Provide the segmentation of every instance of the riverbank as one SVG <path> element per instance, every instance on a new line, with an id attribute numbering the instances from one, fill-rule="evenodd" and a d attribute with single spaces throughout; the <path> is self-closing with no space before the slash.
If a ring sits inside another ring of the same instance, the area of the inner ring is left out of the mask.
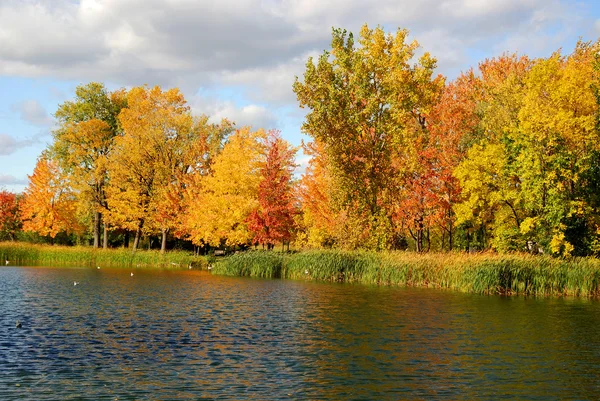
<path id="1" fill-rule="evenodd" d="M 493 253 L 468 254 L 464 253 L 441 253 L 419 254 L 408 252 L 352 252 L 319 250 L 288 254 L 272 252 L 249 252 L 233 255 L 216 262 L 211 272 L 224 275 L 345 282 L 369 284 L 444 288 L 479 294 L 516 294 L 546 296 L 570 296 L 599 297 L 600 260 L 595 258 L 580 258 L 560 259 L 547 256 L 534 256 L 527 254 L 513 254 L 501 255 Z"/>
<path id="2" fill-rule="evenodd" d="M 74 246 L 76 247 L 43 245 L 13 242 L 0 242 L 0 263 L 5 264 L 8 259 L 9 265 L 67 265 L 100 266 L 146 267 L 169 268 L 188 268 L 190 264 L 195 268 L 200 269 L 207 267 L 207 259 L 202 256 L 195 256 L 191 252 L 181 251 L 169 251 L 163 254 L 156 250 L 139 250 L 134 253 L 129 249 L 122 248 L 110 249 L 96 249 L 89 247 Z"/>
<path id="3" fill-rule="evenodd" d="M 418 254 L 411 252 L 379 252 L 315 250 L 293 253 L 251 251 L 220 258 L 212 265 L 212 273 L 222 275 L 356 283 L 379 285 L 443 288 L 479 294 L 516 294 L 546 296 L 569 296 L 600 297 L 600 258 L 579 258 L 561 259 L 548 256 L 534 256 L 527 254 L 511 254 L 501 255 L 493 253 L 468 254 L 464 253 L 438 253 Z M 196 269 L 205 269 L 208 265 L 208 258 L 183 251 L 169 251 L 163 254 L 155 250 L 139 250 L 133 255 L 129 249 L 94 249 L 90 247 L 75 247 L 40 245 L 24 243 L 0 242 L 0 263 L 8 260 L 10 265 L 50 265 L 111 266 L 161 268 L 188 268 L 190 264 Z"/>

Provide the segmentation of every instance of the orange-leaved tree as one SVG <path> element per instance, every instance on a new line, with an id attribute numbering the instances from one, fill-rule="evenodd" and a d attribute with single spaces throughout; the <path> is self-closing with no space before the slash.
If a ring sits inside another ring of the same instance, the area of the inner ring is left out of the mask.
<path id="1" fill-rule="evenodd" d="M 57 163 L 47 157 L 45 152 L 38 160 L 33 172 L 29 179 L 29 184 L 24 193 L 24 198 L 20 205 L 24 231 L 35 232 L 43 236 L 48 236 L 53 239 L 60 232 L 72 232 L 81 233 L 82 229 L 76 218 L 77 205 L 75 196 L 69 187 Z"/>
<path id="2" fill-rule="evenodd" d="M 306 170 L 302 176 L 299 187 L 302 209 L 302 225 L 304 229 L 305 242 L 308 246 L 315 247 L 330 246 L 339 241 L 338 228 L 344 224 L 343 213 L 341 213 L 334 200 L 335 185 L 330 170 L 331 166 L 327 161 L 326 153 L 321 142 L 315 141 L 304 145 L 304 153 L 311 157 Z"/>

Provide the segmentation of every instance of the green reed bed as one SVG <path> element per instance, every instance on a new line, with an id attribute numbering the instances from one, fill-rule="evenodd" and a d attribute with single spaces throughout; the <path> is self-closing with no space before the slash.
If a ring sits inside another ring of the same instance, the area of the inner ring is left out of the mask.
<path id="1" fill-rule="evenodd" d="M 276 252 L 243 252 L 215 261 L 212 271 L 215 274 L 234 276 L 244 276 L 266 278 L 280 278 L 282 266 L 285 257 L 281 254 Z"/>
<path id="2" fill-rule="evenodd" d="M 205 268 L 207 264 L 205 257 L 195 256 L 191 252 L 180 251 L 169 251 L 163 254 L 155 250 L 139 250 L 133 253 L 128 249 L 121 248 L 117 249 L 96 249 L 78 246 L 73 247 L 61 246 L 39 245 L 20 243 L 5 242 L 0 244 L 0 260 L 3 264 L 6 259 L 12 265 L 53 265 L 106 266 L 180 268 L 187 268 L 191 263 L 194 268 Z"/>
<path id="3" fill-rule="evenodd" d="M 600 260 L 593 258 L 558 259 L 547 256 L 534 256 L 526 254 L 514 254 L 500 255 L 492 253 L 471 254 L 461 253 L 442 253 L 420 254 L 408 252 L 380 252 L 319 250 L 287 254 L 259 251 L 241 253 L 224 258 L 216 263 L 212 273 L 219 274 L 271 278 L 299 279 L 338 282 L 356 282 L 365 284 L 410 286 L 444 288 L 482 294 L 519 294 L 549 296 L 591 296 L 596 297 L 600 295 Z"/>

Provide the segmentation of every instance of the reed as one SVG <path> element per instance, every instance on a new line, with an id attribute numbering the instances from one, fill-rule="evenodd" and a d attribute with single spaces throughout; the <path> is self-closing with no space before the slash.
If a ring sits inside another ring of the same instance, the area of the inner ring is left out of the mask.
<path id="1" fill-rule="evenodd" d="M 170 251 L 163 254 L 156 250 L 139 250 L 134 253 L 127 249 L 122 248 L 116 249 L 94 249 L 90 247 L 74 246 L 76 247 L 62 246 L 39 245 L 24 243 L 0 242 L 0 261 L 9 260 L 11 265 L 55 265 L 104 266 L 182 268 L 187 268 L 191 263 L 194 268 L 204 269 L 207 265 L 206 258 L 201 256 L 194 256 L 191 252 L 179 251 Z"/>
<path id="2" fill-rule="evenodd" d="M 249 252 L 233 255 L 216 262 L 213 273 L 240 276 L 362 283 L 367 284 L 412 286 L 442 288 L 481 294 L 518 294 L 544 296 L 581 296 L 600 297 L 600 260 L 593 258 L 558 259 L 547 256 L 534 256 L 526 254 L 507 254 L 483 253 L 477 254 L 455 253 L 441 253 L 419 254 L 408 252 L 377 252 L 325 250 L 317 250 L 288 254 L 269 252 Z"/>
<path id="3" fill-rule="evenodd" d="M 234 276 L 245 276 L 265 278 L 281 278 L 281 270 L 284 258 L 282 254 L 276 252 L 256 251 L 250 251 L 237 254 L 215 261 L 212 271 L 215 274 Z"/>

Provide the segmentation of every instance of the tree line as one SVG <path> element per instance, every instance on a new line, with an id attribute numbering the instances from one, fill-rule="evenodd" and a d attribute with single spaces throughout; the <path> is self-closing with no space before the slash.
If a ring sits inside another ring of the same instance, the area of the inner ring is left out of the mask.
<path id="1" fill-rule="evenodd" d="M 308 110 L 302 129 L 312 140 L 302 146 L 311 159 L 307 170 L 297 179 L 294 174 L 296 150 L 275 131 L 235 129 L 231 122 L 210 123 L 207 116 L 194 117 L 179 90 L 142 87 L 110 92 L 101 84 L 91 83 L 77 88 L 74 100 L 60 104 L 55 115 L 58 122 L 53 143 L 40 157 L 18 207 L 0 207 L 0 233 L 14 237 L 21 220 L 23 229 L 51 237 L 65 231 L 93 238 L 93 246 L 108 246 L 109 237 L 131 232 L 136 249 L 142 236 L 160 236 L 163 251 L 169 238 L 180 238 L 202 247 L 273 245 L 295 241 L 299 246 L 380 249 L 448 250 L 455 249 L 494 249 L 502 252 L 515 251 L 544 252 L 559 255 L 597 255 L 600 250 L 600 76 L 599 43 L 579 42 L 568 56 L 557 51 L 545 59 L 506 54 L 485 61 L 451 81 L 435 73 L 436 61 L 427 51 L 417 58 L 419 43 L 408 41 L 408 31 L 400 29 L 393 34 L 364 26 L 358 37 L 342 29 L 333 29 L 331 48 L 316 59 L 309 58 L 302 79 L 297 77 L 293 87 L 300 106 Z M 19 198 L 5 192 L 0 202 L 15 204 Z"/>

